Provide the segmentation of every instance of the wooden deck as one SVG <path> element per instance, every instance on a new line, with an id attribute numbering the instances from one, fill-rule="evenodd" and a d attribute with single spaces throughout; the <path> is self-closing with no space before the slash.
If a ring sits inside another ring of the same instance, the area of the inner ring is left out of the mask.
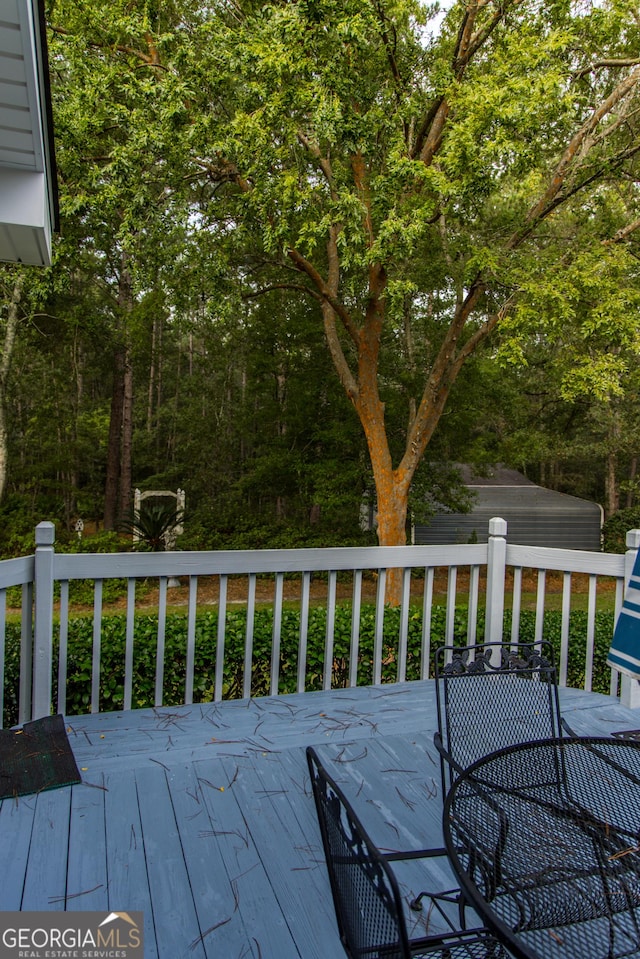
<path id="1" fill-rule="evenodd" d="M 304 755 L 304 746 L 316 743 L 353 801 L 377 844 L 392 849 L 441 845 L 439 767 L 432 740 L 436 719 L 433 681 L 259 699 L 69 718 L 69 734 L 84 783 L 0 804 L 0 910 L 51 910 L 144 911 L 146 959 L 325 959 L 344 956 L 337 934 Z M 560 691 L 563 713 L 577 732 L 599 734 L 640 727 L 640 715 L 605 697 L 570 689 Z M 447 864 L 439 859 L 410 863 L 399 876 L 406 893 L 451 886 Z"/>

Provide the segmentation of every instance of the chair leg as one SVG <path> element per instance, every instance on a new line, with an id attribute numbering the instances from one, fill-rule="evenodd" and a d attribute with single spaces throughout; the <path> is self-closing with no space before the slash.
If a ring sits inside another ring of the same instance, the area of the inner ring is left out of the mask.
<path id="1" fill-rule="evenodd" d="M 452 931 L 456 931 L 456 927 L 443 907 L 440 903 L 447 903 L 457 906 L 459 914 L 461 918 L 461 928 L 465 929 L 464 912 L 465 906 L 461 892 L 458 888 L 436 892 L 423 891 L 410 901 L 409 906 L 413 911 L 418 912 L 422 911 L 422 901 L 425 897 L 429 897 L 431 909 L 435 908 L 440 914 Z"/>
<path id="2" fill-rule="evenodd" d="M 410 909 L 419 913 L 422 909 L 422 899 L 430 894 L 427 891 L 423 891 L 410 902 L 409 905 Z"/>

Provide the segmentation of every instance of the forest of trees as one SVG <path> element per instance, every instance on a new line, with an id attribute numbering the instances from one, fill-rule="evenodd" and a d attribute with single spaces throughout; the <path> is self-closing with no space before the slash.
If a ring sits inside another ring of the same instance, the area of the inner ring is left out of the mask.
<path id="1" fill-rule="evenodd" d="M 218 0 L 46 0 L 61 225 L 49 270 L 0 264 L 0 553 L 23 552 L 38 520 L 53 519 L 62 538 L 82 517 L 86 530 L 114 531 L 131 512 L 134 488 L 186 490 L 185 548 L 349 543 L 358 541 L 361 496 L 376 492 L 381 544 L 403 543 L 409 513 L 424 519 L 434 501 L 458 508 L 465 502 L 453 463 L 505 463 L 544 485 L 603 503 L 607 516 L 640 503 L 640 202 L 640 20 L 635 0 L 457 0 L 443 14 L 421 0 Z"/>

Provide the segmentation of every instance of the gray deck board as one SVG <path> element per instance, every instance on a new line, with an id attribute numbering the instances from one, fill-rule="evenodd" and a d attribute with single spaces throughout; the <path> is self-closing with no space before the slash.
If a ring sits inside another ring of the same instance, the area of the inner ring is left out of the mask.
<path id="1" fill-rule="evenodd" d="M 105 790 L 84 785 L 72 790 L 71 817 L 69 841 L 66 902 L 76 902 L 73 908 L 82 910 L 109 911 L 105 819 Z M 89 846 L 93 847 L 93 854 L 90 858 L 84 854 L 84 850 Z"/>
<path id="2" fill-rule="evenodd" d="M 135 771 L 145 855 L 153 914 L 156 921 L 156 933 L 164 954 L 173 956 L 177 959 L 188 956 L 205 959 L 205 953 L 193 897 L 191 880 L 178 830 L 165 771 L 159 765 L 149 765 Z M 158 928 L 158 918 L 162 919 L 162 934 Z"/>
<path id="3" fill-rule="evenodd" d="M 41 793 L 37 796 L 23 891 L 22 910 L 64 910 L 67 890 L 67 865 L 70 834 L 70 812 L 72 788 L 67 788 Z"/>
<path id="4" fill-rule="evenodd" d="M 235 955 L 238 942 L 249 942 L 250 936 L 237 905 L 233 887 L 227 873 L 218 835 L 210 818 L 206 803 L 201 793 L 204 787 L 199 780 L 197 769 L 193 764 L 174 769 L 169 776 L 172 800 L 181 842 L 188 868 L 193 898 L 201 934 L 201 940 L 207 956 Z"/>
<path id="5" fill-rule="evenodd" d="M 4 801 L 0 809 L 0 907 L 4 910 L 18 910 L 22 908 L 23 888 L 31 841 L 36 801 L 38 797 L 27 797 L 15 802 Z"/>
<path id="6" fill-rule="evenodd" d="M 240 915 L 247 937 L 238 941 L 238 956 L 250 956 L 262 959 L 267 956 L 297 958 L 301 955 L 278 903 L 269 872 L 265 868 L 254 843 L 250 826 L 257 829 L 248 812 L 240 808 L 234 788 L 226 778 L 220 782 L 219 769 L 208 764 L 206 768 L 198 768 L 201 794 L 210 816 L 225 867 L 225 876 L 218 876 L 218 881 L 228 882 L 233 894 L 234 908 Z M 224 912 L 214 918 L 214 924 L 225 921 L 231 913 Z M 225 782 L 224 792 L 218 787 Z"/>
<path id="7" fill-rule="evenodd" d="M 145 959 L 340 959 L 344 954 L 338 937 L 304 754 L 305 745 L 315 744 L 352 801 L 375 841 L 386 850 L 442 846 L 439 760 L 432 744 L 437 715 L 432 681 L 268 698 L 67 718 L 69 736 L 84 783 L 0 804 L 0 909 L 143 911 L 145 919 Z M 640 715 L 605 697 L 574 690 L 561 690 L 562 711 L 576 732 L 598 734 L 640 727 Z M 422 889 L 450 888 L 453 879 L 445 858 L 433 858 L 396 866 L 401 888 L 408 899 Z M 407 916 L 417 935 L 432 923 L 425 913 Z"/>
<path id="8" fill-rule="evenodd" d="M 125 776 L 117 773 L 107 773 L 102 779 L 104 788 L 106 840 L 106 864 L 108 879 L 108 907 L 110 911 L 142 911 L 144 916 L 144 929 L 145 947 L 151 957 L 158 954 L 147 868 L 144 853 L 144 846 L 135 775 Z M 68 909 L 76 908 L 70 903 Z"/>

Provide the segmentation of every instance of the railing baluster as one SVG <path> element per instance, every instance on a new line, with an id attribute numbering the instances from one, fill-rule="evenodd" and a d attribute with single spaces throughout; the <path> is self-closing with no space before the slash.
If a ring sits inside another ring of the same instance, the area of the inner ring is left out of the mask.
<path id="1" fill-rule="evenodd" d="M 374 635 L 373 664 L 373 681 L 374 685 L 382 683 L 382 657 L 384 634 L 384 606 L 386 586 L 386 579 L 387 573 L 386 569 L 379 569 L 376 590 L 375 620 Z"/>
<path id="2" fill-rule="evenodd" d="M 397 682 L 406 682 L 406 677 L 408 634 L 408 627 L 410 604 L 411 568 L 405 568 L 403 571 L 401 607 L 401 614 L 398 645 L 398 657 Z"/>
<path id="3" fill-rule="evenodd" d="M 59 642 L 58 669 L 58 681 L 57 712 L 64 715 L 66 710 L 67 674 L 68 652 L 68 624 L 69 602 L 69 583 L 67 579 L 60 582 Z"/>
<path id="4" fill-rule="evenodd" d="M 18 713 L 18 723 L 22 724 L 30 719 L 32 715 L 33 663 L 33 597 L 34 593 L 33 582 L 29 582 L 22 585 L 21 631 L 20 650 L 19 702 Z"/>
<path id="5" fill-rule="evenodd" d="M 351 634 L 349 666 L 349 686 L 353 687 L 357 685 L 360 620 L 362 580 L 362 570 L 354 570 Z"/>
<path id="6" fill-rule="evenodd" d="M 589 580 L 587 623 L 586 652 L 585 675 L 585 691 L 592 691 L 595 636 L 596 591 L 597 585 L 597 577 L 590 574 Z"/>
<path id="7" fill-rule="evenodd" d="M 166 617 L 168 576 L 160 576 L 159 581 L 158 622 L 156 658 L 156 674 L 154 704 L 157 707 L 162 706 L 163 701 L 164 672 L 165 656 Z"/>
<path id="8" fill-rule="evenodd" d="M 195 641 L 196 623 L 198 580 L 198 576 L 189 576 L 189 585 L 188 615 L 187 632 L 186 665 L 185 688 L 185 704 L 190 705 L 193 701 L 194 672 L 195 668 Z"/>
<path id="9" fill-rule="evenodd" d="M 6 630 L 6 589 L 2 588 L 0 591 L 0 728 L 4 728 L 4 698 L 5 676 L 5 662 L 6 648 L 5 644 Z"/>
<path id="10" fill-rule="evenodd" d="M 97 578 L 94 583 L 93 639 L 92 654 L 91 712 L 95 713 L 100 711 L 100 683 L 101 637 L 102 613 L 103 581 Z"/>
<path id="11" fill-rule="evenodd" d="M 253 645 L 255 618 L 256 574 L 251 572 L 248 577 L 248 589 L 246 615 L 245 644 L 244 662 L 243 669 L 243 698 L 250 698 L 251 694 L 253 654 Z"/>
<path id="12" fill-rule="evenodd" d="M 431 674 L 430 666 L 431 632 L 433 600 L 434 568 L 428 566 L 425 570 L 425 580 L 423 594 L 422 617 L 421 669 L 421 679 L 429 679 Z"/>
<path id="13" fill-rule="evenodd" d="M 452 644 L 454 640 L 455 632 L 455 619 L 457 591 L 457 573 L 458 571 L 456 566 L 450 566 L 448 574 L 447 595 L 446 618 L 445 634 L 447 645 Z"/>
<path id="14" fill-rule="evenodd" d="M 521 608 L 522 586 L 522 567 L 515 567 L 513 571 L 512 617 L 511 630 L 511 645 L 514 649 L 519 641 L 520 614 Z"/>
<path id="15" fill-rule="evenodd" d="M 467 631 L 467 644 L 476 644 L 478 609 L 480 568 L 477 566 L 470 567 L 468 616 Z"/>
<path id="16" fill-rule="evenodd" d="M 218 615 L 215 672 L 214 700 L 219 702 L 222 698 L 223 692 L 225 636 L 227 596 L 227 575 L 221 574 L 219 578 L 219 592 Z"/>
<path id="17" fill-rule="evenodd" d="M 126 621 L 125 654 L 124 695 L 124 709 L 130 709 L 132 701 L 133 679 L 134 628 L 135 624 L 135 602 L 136 580 L 130 577 L 127 582 L 127 604 Z"/>
<path id="18" fill-rule="evenodd" d="M 304 692 L 306 684 L 306 677 L 308 634 L 309 608 L 310 587 L 311 573 L 305 570 L 302 577 L 299 642 L 298 651 L 297 678 L 297 692 Z"/>
<path id="19" fill-rule="evenodd" d="M 323 689 L 327 690 L 331 689 L 333 666 L 336 601 L 337 571 L 329 571 L 328 578 L 326 615 L 325 647 L 324 656 Z"/>
<path id="20" fill-rule="evenodd" d="M 546 584 L 546 569 L 539 569 L 538 574 L 535 624 L 534 641 L 536 645 L 541 643 L 543 637 L 545 600 Z"/>
<path id="21" fill-rule="evenodd" d="M 283 596 L 284 574 L 281 572 L 277 572 L 275 580 L 272 643 L 271 666 L 270 691 L 272 696 L 277 696 L 279 691 L 280 658 L 281 642 Z"/>
<path id="22" fill-rule="evenodd" d="M 571 589 L 572 576 L 570 572 L 564 572 L 563 577 L 562 610 L 561 627 L 560 659 L 558 676 L 559 686 L 567 686 L 570 625 Z"/>

